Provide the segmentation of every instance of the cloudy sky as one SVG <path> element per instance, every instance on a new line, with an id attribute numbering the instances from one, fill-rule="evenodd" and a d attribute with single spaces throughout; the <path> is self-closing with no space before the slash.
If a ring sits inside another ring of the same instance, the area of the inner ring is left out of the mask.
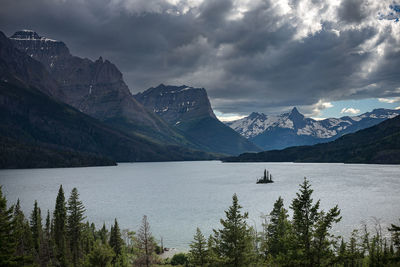
<path id="1" fill-rule="evenodd" d="M 117 65 L 123 73 L 126 81 L 134 94 L 161 83 L 178 85 L 182 84 L 206 88 L 214 108 L 219 116 L 240 116 L 255 111 L 269 113 L 280 113 L 296 105 L 302 113 L 315 117 L 324 117 L 350 115 L 381 107 L 396 108 L 400 105 L 400 3 L 388 0 L 179 0 L 0 0 L 0 29 L 8 35 L 19 29 L 33 29 L 43 36 L 64 41 L 73 54 L 94 59 L 103 56 Z"/>

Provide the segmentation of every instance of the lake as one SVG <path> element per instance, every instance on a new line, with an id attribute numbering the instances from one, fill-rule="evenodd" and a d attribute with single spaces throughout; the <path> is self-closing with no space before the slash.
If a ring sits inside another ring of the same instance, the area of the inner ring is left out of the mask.
<path id="1" fill-rule="evenodd" d="M 73 187 L 77 187 L 86 210 L 86 217 L 100 228 L 104 221 L 108 226 L 117 218 L 121 228 L 138 229 L 143 215 L 147 214 L 153 234 L 158 241 L 162 235 L 165 247 L 173 247 L 183 250 L 187 249 L 198 226 L 206 236 L 220 226 L 219 221 L 224 215 L 224 211 L 230 206 L 233 193 L 237 194 L 244 211 L 248 211 L 250 217 L 248 223 L 261 230 L 261 216 L 270 212 L 275 201 L 279 196 L 283 197 L 288 208 L 305 176 L 309 179 L 314 190 L 314 200 L 321 199 L 321 208 L 328 209 L 338 203 L 343 218 L 333 231 L 347 235 L 364 221 L 371 224 L 376 217 L 385 228 L 391 223 L 399 223 L 400 213 L 400 166 L 389 165 L 282 163 L 222 163 L 218 161 L 201 161 L 195 162 L 124 163 L 112 167 L 0 170 L 0 181 L 9 204 L 15 203 L 19 197 L 25 215 L 29 216 L 36 199 L 44 214 L 53 210 L 59 185 L 63 185 L 67 199 Z M 256 179 L 262 176 L 265 168 L 272 173 L 275 184 L 256 184 Z"/>

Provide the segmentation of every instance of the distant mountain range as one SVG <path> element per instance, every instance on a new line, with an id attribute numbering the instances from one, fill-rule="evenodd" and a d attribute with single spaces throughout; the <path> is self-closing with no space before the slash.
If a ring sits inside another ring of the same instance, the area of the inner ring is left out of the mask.
<path id="1" fill-rule="evenodd" d="M 281 150 L 274 150 L 257 153 L 244 153 L 237 157 L 226 158 L 224 161 L 229 162 L 322 162 L 351 163 L 396 164 L 400 164 L 400 115 L 391 119 L 386 120 L 377 125 L 349 134 L 343 136 L 334 141 L 326 143 L 318 144 L 311 146 L 304 146 L 292 147 Z"/>
<path id="2" fill-rule="evenodd" d="M 290 112 L 279 115 L 267 115 L 255 112 L 244 118 L 226 123 L 230 127 L 264 150 L 282 149 L 287 147 L 296 146 L 309 145 L 333 141 L 346 134 L 370 127 L 379 123 L 387 119 L 392 118 L 400 114 L 400 110 L 378 109 L 356 116 L 346 116 L 339 118 L 330 118 L 322 120 L 315 120 L 311 118 L 307 118 L 303 115 L 294 107 Z"/>
<path id="3" fill-rule="evenodd" d="M 213 111 L 206 92 L 205 88 L 196 88 L 185 86 L 167 86 L 162 84 L 154 88 L 151 88 L 142 93 L 135 95 L 135 98 L 149 110 L 152 111 L 181 132 L 187 137 L 190 142 L 195 144 L 199 148 L 206 151 L 223 153 L 233 155 L 241 153 L 240 151 L 261 151 L 258 147 L 218 120 Z"/>

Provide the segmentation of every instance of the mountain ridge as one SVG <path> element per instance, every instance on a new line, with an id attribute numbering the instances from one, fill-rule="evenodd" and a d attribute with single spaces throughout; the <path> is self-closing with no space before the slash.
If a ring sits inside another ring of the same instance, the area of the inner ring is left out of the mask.
<path id="1" fill-rule="evenodd" d="M 230 122 L 226 122 L 226 124 L 265 150 L 281 149 L 292 146 L 307 145 L 332 141 L 346 134 L 375 125 L 386 119 L 391 118 L 400 114 L 400 110 L 379 109 L 356 116 L 346 116 L 339 118 L 329 118 L 322 120 L 316 120 L 309 118 L 298 112 L 297 108 L 293 108 L 292 111 L 278 115 L 268 115 L 254 112 L 244 118 Z"/>
<path id="2" fill-rule="evenodd" d="M 65 94 L 58 99 L 99 120 L 113 127 L 137 136 L 143 137 L 155 142 L 177 145 L 189 143 L 181 133 L 177 132 L 165 122 L 151 112 L 147 111 L 132 95 L 128 87 L 123 80 L 123 75 L 113 63 L 100 57 L 94 61 L 86 58 L 82 58 L 72 55 L 65 43 L 40 36 L 36 32 L 30 30 L 18 31 L 9 38 L 19 50 L 27 54 L 32 58 L 42 63 L 53 78 L 58 82 L 60 90 Z"/>
<path id="3" fill-rule="evenodd" d="M 386 120 L 374 126 L 353 133 L 347 134 L 331 142 L 318 144 L 310 146 L 303 146 L 291 147 L 281 150 L 274 150 L 257 153 L 245 153 L 238 156 L 222 159 L 226 162 L 290 162 L 345 163 L 389 164 L 400 164 L 400 116 Z"/>

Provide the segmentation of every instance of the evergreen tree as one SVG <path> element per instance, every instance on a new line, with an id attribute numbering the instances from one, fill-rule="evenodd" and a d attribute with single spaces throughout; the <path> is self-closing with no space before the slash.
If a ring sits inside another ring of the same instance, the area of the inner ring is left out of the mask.
<path id="1" fill-rule="evenodd" d="M 216 267 L 220 266 L 220 260 L 217 254 L 217 252 L 216 243 L 214 238 L 211 234 L 207 239 L 207 243 L 206 266 L 211 267 Z"/>
<path id="2" fill-rule="evenodd" d="M 85 210 L 83 204 L 79 199 L 79 195 L 77 189 L 73 187 L 70 197 L 68 201 L 68 205 L 67 209 L 68 213 L 67 222 L 67 231 L 69 239 L 70 248 L 72 256 L 72 262 L 74 267 L 78 266 L 79 260 L 82 256 L 81 245 L 81 237 L 83 225 L 83 220 L 85 219 L 84 214 Z"/>
<path id="3" fill-rule="evenodd" d="M 189 255 L 191 263 L 195 265 L 196 266 L 205 266 L 207 258 L 207 244 L 206 240 L 204 236 L 201 232 L 199 228 L 196 229 L 196 233 L 194 236 L 194 240 L 190 245 L 190 253 Z"/>
<path id="4" fill-rule="evenodd" d="M 306 178 L 304 178 L 304 182 L 300 186 L 300 193 L 296 193 L 296 198 L 292 202 L 291 208 L 293 211 L 293 229 L 296 234 L 296 242 L 297 247 L 301 250 L 300 259 L 301 264 L 308 266 L 314 266 L 314 257 L 312 254 L 312 249 L 311 245 L 313 233 L 313 227 L 317 222 L 319 218 L 319 214 L 318 211 L 320 203 L 319 199 L 314 205 L 311 196 L 313 191 L 311 188 L 311 186 Z"/>
<path id="5" fill-rule="evenodd" d="M 34 208 L 31 214 L 30 220 L 30 224 L 35 251 L 38 258 L 40 257 L 42 239 L 42 230 L 43 232 L 42 223 L 41 212 L 40 207 L 39 209 L 36 199 L 34 203 Z"/>
<path id="6" fill-rule="evenodd" d="M 66 225 L 67 215 L 65 198 L 63 189 L 61 184 L 60 186 L 56 200 L 55 210 L 53 216 L 54 224 L 53 229 L 54 227 L 54 232 L 53 236 L 56 250 L 56 256 L 58 263 L 61 267 L 67 266 L 68 262 L 67 260 L 66 243 Z"/>
<path id="7" fill-rule="evenodd" d="M 223 228 L 218 230 L 214 230 L 214 238 L 216 242 L 217 254 L 223 262 L 223 265 L 236 267 L 241 266 L 249 266 L 254 258 L 254 253 L 251 233 L 246 221 L 248 217 L 248 213 L 241 214 L 240 210 L 243 208 L 239 205 L 237 196 L 235 193 L 232 198 L 232 205 L 226 212 L 225 210 L 226 219 L 221 219 L 220 222 Z"/>
<path id="8" fill-rule="evenodd" d="M 93 248 L 95 241 L 95 237 L 96 231 L 94 223 L 91 224 L 90 225 L 88 221 L 84 226 L 82 232 L 81 245 L 83 252 L 85 255 L 90 253 Z"/>
<path id="9" fill-rule="evenodd" d="M 113 258 L 112 262 L 114 265 L 122 258 L 123 248 L 123 241 L 121 237 L 121 234 L 119 226 L 117 221 L 115 218 L 114 226 L 111 227 L 110 236 L 110 245 L 113 250 L 115 254 Z"/>
<path id="10" fill-rule="evenodd" d="M 33 253 L 34 249 L 33 245 L 32 234 L 29 223 L 26 219 L 21 209 L 19 198 L 16 205 L 14 209 L 13 218 L 13 228 L 14 228 L 13 232 L 15 237 L 16 245 L 16 255 L 21 265 L 27 265 L 33 263 Z"/>
<path id="11" fill-rule="evenodd" d="M 270 220 L 269 224 L 265 225 L 266 239 L 265 237 L 266 243 L 264 250 L 266 255 L 271 255 L 272 257 L 276 257 L 280 254 L 286 255 L 288 251 L 288 239 L 290 228 L 290 224 L 288 220 L 288 212 L 284 207 L 283 200 L 280 196 L 275 203 L 273 209 L 270 214 Z"/>
<path id="12" fill-rule="evenodd" d="M 336 240 L 333 235 L 330 235 L 329 231 L 332 227 L 333 223 L 338 223 L 341 219 L 340 215 L 340 211 L 337 205 L 326 213 L 322 210 L 319 214 L 319 218 L 315 226 L 315 229 L 313 237 L 313 247 L 314 253 L 316 257 L 316 266 L 320 266 L 324 260 L 324 265 L 329 264 L 334 261 L 335 256 L 331 248 L 335 245 Z"/>
<path id="13" fill-rule="evenodd" d="M 105 225 L 105 224 L 104 222 L 102 227 L 97 233 L 98 238 L 100 239 L 103 244 L 106 244 L 107 243 L 108 235 L 108 231 Z"/>
<path id="14" fill-rule="evenodd" d="M 329 210 L 329 212 L 319 211 L 320 201 L 318 200 L 314 205 L 313 202 L 312 195 L 313 191 L 310 184 L 306 178 L 304 178 L 304 182 L 300 185 L 300 192 L 296 193 L 296 197 L 292 202 L 291 208 L 293 211 L 293 215 L 292 226 L 295 237 L 294 242 L 298 251 L 297 251 L 295 260 L 297 265 L 310 266 L 320 266 L 322 259 L 329 260 L 333 257 L 332 246 L 335 240 L 329 233 L 333 223 L 337 223 L 341 220 L 340 211 L 337 206 Z"/>
<path id="15" fill-rule="evenodd" d="M 48 210 L 47 209 L 47 213 L 45 225 L 43 239 L 44 254 L 45 260 L 46 262 L 51 263 L 54 256 L 53 249 L 53 242 L 51 234 L 51 228 L 52 228 L 50 215 L 50 211 Z"/>
<path id="16" fill-rule="evenodd" d="M 347 258 L 346 243 L 345 244 L 343 237 L 341 240 L 341 243 L 339 247 L 337 262 L 340 264 L 344 266 L 348 266 L 347 262 Z"/>
<path id="17" fill-rule="evenodd" d="M 12 214 L 13 216 L 13 207 L 7 209 L 7 201 L 5 197 L 2 192 L 2 188 L 0 185 L 0 266 L 8 267 L 9 266 L 19 266 L 16 257 L 15 259 L 16 251 L 16 244 L 13 233 Z"/>

